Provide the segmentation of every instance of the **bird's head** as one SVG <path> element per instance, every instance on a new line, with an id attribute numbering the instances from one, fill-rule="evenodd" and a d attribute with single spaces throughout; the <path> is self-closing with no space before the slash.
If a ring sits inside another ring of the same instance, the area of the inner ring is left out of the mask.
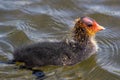
<path id="1" fill-rule="evenodd" d="M 98 24 L 95 20 L 89 17 L 82 17 L 75 20 L 75 26 L 74 29 L 78 30 L 77 29 L 80 30 L 80 31 L 77 31 L 82 33 L 82 31 L 84 32 L 85 31 L 89 36 L 92 36 L 95 35 L 96 33 L 100 31 L 106 29 Z M 81 30 L 83 30 L 81 31 Z"/>

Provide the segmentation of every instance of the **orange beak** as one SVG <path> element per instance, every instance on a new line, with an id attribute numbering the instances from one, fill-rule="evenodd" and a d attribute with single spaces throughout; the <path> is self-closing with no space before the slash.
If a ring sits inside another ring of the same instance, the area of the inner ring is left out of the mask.
<path id="1" fill-rule="evenodd" d="M 96 30 L 97 32 L 105 29 L 104 27 L 98 24 L 97 25 Z"/>

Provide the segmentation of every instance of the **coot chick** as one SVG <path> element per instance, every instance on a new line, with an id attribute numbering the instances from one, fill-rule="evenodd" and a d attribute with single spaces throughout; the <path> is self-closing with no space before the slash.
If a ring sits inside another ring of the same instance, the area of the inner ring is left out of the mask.
<path id="1" fill-rule="evenodd" d="M 72 30 L 72 35 L 71 39 L 67 39 L 59 42 L 45 42 L 37 43 L 29 45 L 16 49 L 13 54 L 14 58 L 14 60 L 12 61 L 19 62 L 24 62 L 24 65 L 27 67 L 38 67 L 48 65 L 72 65 L 80 62 L 91 56 L 92 54 L 96 53 L 97 49 L 98 48 L 95 40 L 95 36 L 96 32 L 100 31 L 104 29 L 106 29 L 105 28 L 99 25 L 94 19 L 87 17 L 82 17 L 75 20 L 75 25 Z"/>

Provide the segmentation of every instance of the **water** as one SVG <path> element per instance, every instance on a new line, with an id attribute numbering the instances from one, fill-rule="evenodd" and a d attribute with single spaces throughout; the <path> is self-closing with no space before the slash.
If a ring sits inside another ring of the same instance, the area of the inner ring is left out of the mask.
<path id="1" fill-rule="evenodd" d="M 67 0 L 69 1 L 61 0 L 0 0 L 0 62 L 0 80 L 35 80 L 37 76 L 33 75 L 32 76 L 32 71 L 23 69 L 17 69 L 19 68 L 15 65 L 2 63 L 4 62 L 2 61 L 6 61 L 12 58 L 12 53 L 14 49 L 15 48 L 21 45 L 35 42 L 44 41 L 44 40 L 49 41 L 61 40 L 64 35 L 69 31 L 71 27 L 73 27 L 73 20 L 81 16 L 88 16 L 93 18 L 100 24 L 106 28 L 107 29 L 97 34 L 96 38 L 98 42 L 100 48 L 97 54 L 84 61 L 83 62 L 73 66 L 48 66 L 42 67 L 39 69 L 43 70 L 46 76 L 45 80 L 120 80 L 120 54 L 119 56 L 120 48 L 120 31 L 119 33 L 120 27 L 119 28 L 120 22 L 120 4 L 119 6 L 120 1 L 118 0 L 97 0 L 99 1 L 93 0 Z"/>

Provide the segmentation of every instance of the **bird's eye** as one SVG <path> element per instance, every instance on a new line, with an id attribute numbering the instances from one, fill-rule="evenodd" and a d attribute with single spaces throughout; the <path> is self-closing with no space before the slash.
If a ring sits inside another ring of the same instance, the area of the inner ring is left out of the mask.
<path id="1" fill-rule="evenodd" d="M 92 27 L 94 25 L 91 23 L 87 23 L 85 24 L 89 27 Z"/>

